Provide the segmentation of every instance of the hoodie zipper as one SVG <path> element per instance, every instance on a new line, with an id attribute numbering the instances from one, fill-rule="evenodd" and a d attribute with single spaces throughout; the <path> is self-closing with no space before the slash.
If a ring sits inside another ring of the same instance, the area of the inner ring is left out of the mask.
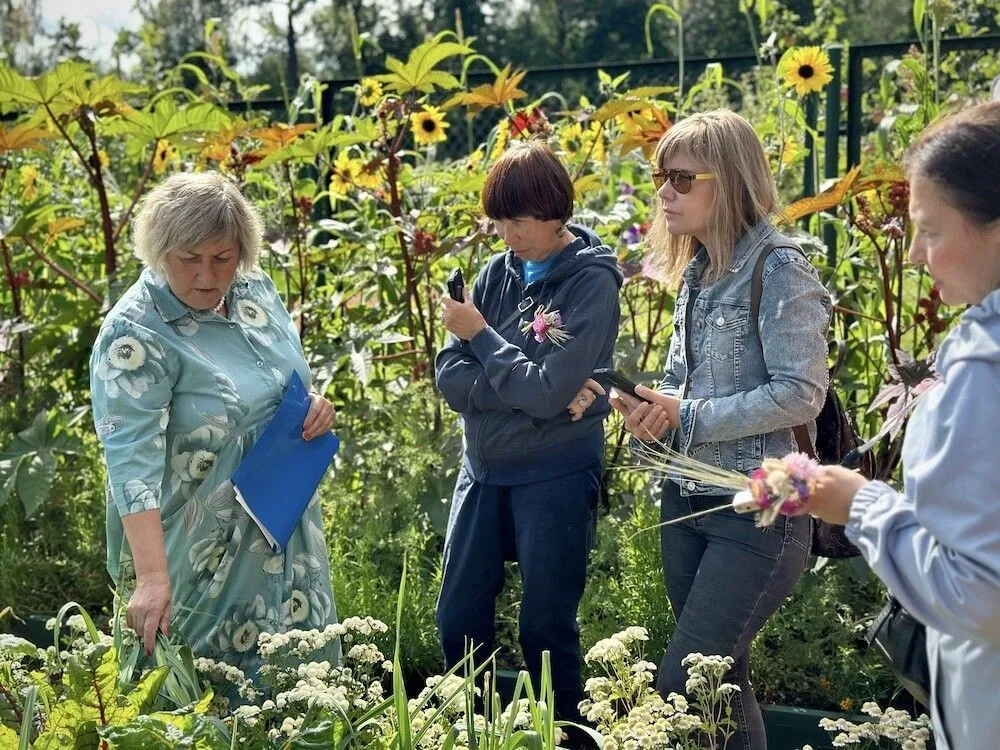
<path id="1" fill-rule="evenodd" d="M 534 301 L 531 295 L 523 296 L 515 311 L 504 320 L 496 330 L 502 338 L 504 333 L 515 321 L 519 321 L 525 312 L 531 309 Z M 488 478 L 488 465 L 485 457 L 479 450 L 486 427 L 487 419 L 484 418 L 481 422 L 477 431 L 476 448 L 477 455 L 485 473 Z M 520 295 L 524 295 L 525 287 L 518 282 L 520 289 Z"/>

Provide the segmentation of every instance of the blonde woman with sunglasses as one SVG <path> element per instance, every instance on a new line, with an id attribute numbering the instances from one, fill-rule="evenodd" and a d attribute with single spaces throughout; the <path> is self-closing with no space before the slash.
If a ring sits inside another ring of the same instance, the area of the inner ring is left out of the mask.
<path id="1" fill-rule="evenodd" d="M 812 439 L 827 387 L 827 332 L 831 309 L 830 298 L 798 246 L 770 223 L 779 200 L 762 146 L 750 123 L 735 113 L 719 110 L 692 116 L 674 125 L 659 142 L 653 159 L 653 179 L 657 189 L 649 243 L 671 279 L 680 285 L 675 304 L 674 327 L 664 378 L 657 390 L 637 389 L 649 403 L 613 391 L 612 405 L 625 416 L 625 426 L 635 437 L 633 451 L 653 451 L 662 443 L 711 465 L 750 474 L 766 456 L 780 456 L 797 449 L 792 428 L 806 424 Z M 771 529 L 757 529 L 752 516 L 726 511 L 660 528 L 665 582 L 677 625 L 659 669 L 657 687 L 662 694 L 684 693 L 687 674 L 680 661 L 691 652 L 732 656 L 735 661 L 730 680 L 741 686 L 732 701 L 736 733 L 728 746 L 742 750 L 766 748 L 763 720 L 749 680 L 749 646 L 757 632 L 794 589 L 809 556 L 811 530 L 809 517 L 781 518 Z M 664 521 L 726 503 L 732 497 L 721 488 L 668 477 L 664 483 L 660 512 Z M 762 286 L 758 318 L 752 321 L 751 286 L 755 263 L 763 255 Z"/>

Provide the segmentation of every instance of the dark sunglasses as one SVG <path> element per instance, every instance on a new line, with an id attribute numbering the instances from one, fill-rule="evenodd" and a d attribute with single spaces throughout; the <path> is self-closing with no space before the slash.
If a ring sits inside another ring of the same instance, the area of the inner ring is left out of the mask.
<path id="1" fill-rule="evenodd" d="M 682 170 L 670 170 L 664 171 L 655 168 L 652 173 L 652 179 L 655 187 L 658 191 L 668 180 L 679 194 L 687 194 L 691 189 L 693 181 L 715 179 L 714 173 L 693 173 Z"/>

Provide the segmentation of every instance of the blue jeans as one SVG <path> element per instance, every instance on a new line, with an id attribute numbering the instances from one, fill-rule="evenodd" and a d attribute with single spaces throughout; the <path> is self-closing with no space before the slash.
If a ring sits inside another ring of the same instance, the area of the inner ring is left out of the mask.
<path id="1" fill-rule="evenodd" d="M 657 688 L 664 697 L 673 691 L 684 695 L 687 671 L 680 661 L 691 652 L 734 657 L 734 666 L 727 679 L 742 689 L 732 696 L 733 718 L 739 726 L 728 746 L 734 750 L 764 750 L 766 741 L 762 715 L 749 680 L 749 647 L 754 636 L 794 589 L 809 557 L 811 523 L 808 516 L 788 518 L 781 515 L 770 529 L 756 528 L 753 514 L 740 515 L 729 509 L 670 526 L 661 527 L 661 546 L 666 589 L 676 620 L 676 627 L 659 669 Z M 732 496 L 680 496 L 679 486 L 667 480 L 661 501 L 661 520 L 665 521 L 729 502 Z"/>
<path id="2" fill-rule="evenodd" d="M 542 651 L 549 650 L 557 715 L 564 720 L 579 719 L 578 703 L 582 698 L 580 652 L 577 610 L 585 585 L 588 553 L 593 539 L 594 514 L 600 491 L 601 469 L 599 465 L 563 477 L 521 485 L 502 486 L 477 483 L 464 468 L 460 471 L 453 498 L 445 544 L 442 585 L 437 605 L 437 622 L 447 669 L 465 657 L 467 640 L 477 646 L 477 661 L 491 655 L 495 641 L 495 600 L 503 588 L 505 560 L 517 560 L 523 587 L 520 617 L 519 642 L 536 694 L 540 686 Z"/>

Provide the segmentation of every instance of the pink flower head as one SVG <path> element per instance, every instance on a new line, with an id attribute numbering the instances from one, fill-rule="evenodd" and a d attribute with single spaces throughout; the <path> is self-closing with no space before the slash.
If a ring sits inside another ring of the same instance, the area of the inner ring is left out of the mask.
<path id="1" fill-rule="evenodd" d="M 749 489 L 759 509 L 767 508 L 772 504 L 772 500 L 766 484 L 766 471 L 762 468 L 758 468 L 751 473 L 748 480 Z"/>
<path id="2" fill-rule="evenodd" d="M 531 327 L 534 333 L 534 337 L 537 342 L 542 343 L 546 341 L 548 330 L 550 326 L 543 313 L 537 313 Z"/>
<path id="3" fill-rule="evenodd" d="M 783 460 L 787 470 L 792 478 L 807 482 L 810 480 L 815 480 L 819 478 L 819 464 L 804 453 L 798 452 L 794 452 L 785 456 Z"/>

